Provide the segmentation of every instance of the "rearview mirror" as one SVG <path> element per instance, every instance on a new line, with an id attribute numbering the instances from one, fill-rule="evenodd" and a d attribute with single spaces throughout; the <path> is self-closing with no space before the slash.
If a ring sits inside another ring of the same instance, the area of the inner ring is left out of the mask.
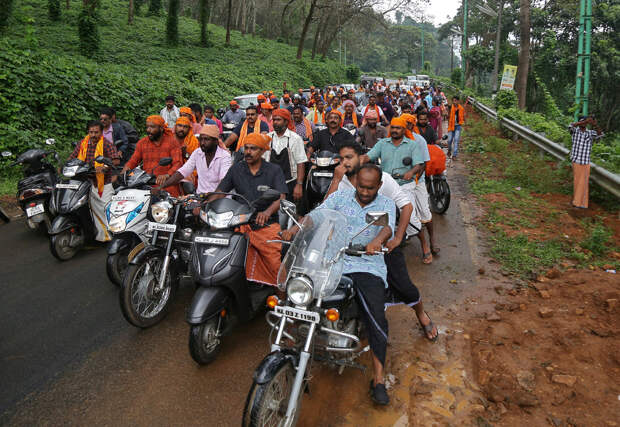
<path id="1" fill-rule="evenodd" d="M 376 226 L 389 226 L 389 216 L 387 212 L 368 212 L 365 219 L 366 223 L 375 225 Z"/>
<path id="2" fill-rule="evenodd" d="M 263 192 L 268 191 L 266 190 L 272 189 L 269 186 L 265 185 L 261 185 L 257 186 L 257 191 L 262 193 Z"/>
<path id="3" fill-rule="evenodd" d="M 288 211 L 294 213 L 296 212 L 296 205 L 292 202 L 288 200 L 284 199 L 280 201 L 280 210 L 284 212 Z"/>
<path id="4" fill-rule="evenodd" d="M 172 164 L 172 158 L 170 157 L 164 157 L 160 159 L 158 163 L 159 166 L 168 166 Z"/>
<path id="5" fill-rule="evenodd" d="M 107 166 L 111 166 L 110 167 L 114 166 L 112 160 L 106 157 L 102 156 L 98 156 L 95 158 L 95 162 L 101 163 Z"/>
<path id="6" fill-rule="evenodd" d="M 412 163 L 412 158 L 410 157 L 404 157 L 402 161 L 403 165 L 408 166 L 410 166 Z"/>
<path id="7" fill-rule="evenodd" d="M 2 157 L 8 157 L 12 156 L 12 152 L 8 151 L 4 151 L 1 153 Z"/>
<path id="8" fill-rule="evenodd" d="M 53 145 L 55 144 L 55 140 L 52 138 L 48 138 L 50 139 L 46 139 L 45 142 L 46 145 Z"/>

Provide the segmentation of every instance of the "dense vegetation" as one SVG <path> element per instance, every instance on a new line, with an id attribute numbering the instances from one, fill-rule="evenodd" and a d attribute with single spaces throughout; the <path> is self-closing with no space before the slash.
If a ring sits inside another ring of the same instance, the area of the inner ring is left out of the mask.
<path id="1" fill-rule="evenodd" d="M 15 4 L 12 19 L 4 36 L 0 36 L 0 99 L 4 107 L 0 110 L 0 149 L 19 153 L 30 147 L 41 146 L 43 139 L 54 137 L 66 151 L 70 142 L 83 137 L 85 121 L 98 117 L 98 111 L 102 106 L 111 105 L 117 109 L 119 117 L 128 120 L 143 130 L 145 116 L 158 112 L 163 106 L 164 97 L 169 94 L 176 95 L 179 105 L 196 102 L 222 106 L 234 96 L 266 89 L 281 91 L 283 82 L 287 82 L 289 88 L 305 87 L 346 81 L 348 72 L 338 64 L 329 60 L 312 60 L 305 55 L 301 60 L 295 60 L 295 48 L 285 44 L 233 32 L 230 47 L 223 48 L 225 29 L 209 25 L 211 48 L 198 47 L 200 40 L 200 25 L 196 20 L 180 16 L 178 20 L 179 38 L 178 47 L 169 47 L 166 42 L 166 21 L 165 17 L 136 15 L 132 26 L 127 24 L 126 2 L 121 0 L 102 0 L 97 16 L 101 46 L 91 60 L 81 55 L 76 22 L 81 12 L 78 4 L 72 4 L 68 11 L 63 7 L 59 21 L 50 21 L 46 0 L 24 0 Z M 3 166 L 3 175 L 8 174 L 8 168 Z"/>

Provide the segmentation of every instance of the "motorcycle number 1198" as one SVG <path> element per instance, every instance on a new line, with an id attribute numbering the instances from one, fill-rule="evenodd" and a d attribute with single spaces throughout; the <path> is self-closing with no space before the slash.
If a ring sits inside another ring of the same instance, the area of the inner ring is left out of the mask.
<path id="1" fill-rule="evenodd" d="M 318 313 L 299 309 L 291 307 L 281 306 L 277 306 L 273 309 L 276 313 L 292 318 L 313 323 L 320 323 L 320 317 Z"/>

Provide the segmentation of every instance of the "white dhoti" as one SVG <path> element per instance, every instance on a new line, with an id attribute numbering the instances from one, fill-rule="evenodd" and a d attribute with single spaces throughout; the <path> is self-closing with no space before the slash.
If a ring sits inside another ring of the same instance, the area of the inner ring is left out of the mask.
<path id="1" fill-rule="evenodd" d="M 97 187 L 93 185 L 91 188 L 89 200 L 90 208 L 96 232 L 95 240 L 103 242 L 108 241 L 111 239 L 107 226 L 107 221 L 105 212 L 105 208 L 108 202 L 110 202 L 114 192 L 112 184 L 104 184 L 102 195 L 99 196 Z"/>
<path id="2" fill-rule="evenodd" d="M 414 188 L 415 188 L 415 183 L 409 183 L 401 186 L 401 189 L 408 197 L 413 206 L 413 210 L 410 219 L 409 223 L 406 230 L 406 236 L 408 237 L 413 236 L 418 234 L 422 227 L 422 222 L 420 218 L 421 217 L 416 200 Z"/>

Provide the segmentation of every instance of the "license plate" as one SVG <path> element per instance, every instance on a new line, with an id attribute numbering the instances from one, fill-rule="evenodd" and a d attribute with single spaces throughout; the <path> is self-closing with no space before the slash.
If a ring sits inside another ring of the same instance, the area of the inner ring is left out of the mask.
<path id="1" fill-rule="evenodd" d="M 333 177 L 333 173 L 331 172 L 316 172 L 315 171 L 314 176 L 319 177 L 329 177 L 329 178 Z"/>
<path id="2" fill-rule="evenodd" d="M 137 199 L 137 197 L 133 196 L 124 196 L 114 195 L 111 199 L 111 201 L 136 201 Z"/>
<path id="3" fill-rule="evenodd" d="M 274 309 L 275 312 L 284 316 L 298 320 L 305 321 L 313 323 L 320 323 L 320 317 L 318 313 L 299 309 L 291 307 L 280 306 L 276 306 Z"/>
<path id="4" fill-rule="evenodd" d="M 79 184 L 68 184 L 58 183 L 57 185 L 56 183 L 56 188 L 61 189 L 69 189 L 76 190 L 79 188 Z"/>
<path id="5" fill-rule="evenodd" d="M 230 241 L 229 240 L 229 239 L 222 238 L 206 237 L 202 236 L 198 236 L 193 240 L 197 243 L 214 244 L 212 245 L 228 246 Z"/>
<path id="6" fill-rule="evenodd" d="M 26 213 L 28 217 L 31 217 L 38 214 L 43 213 L 45 209 L 43 204 L 38 204 L 38 205 L 26 209 Z"/>
<path id="7" fill-rule="evenodd" d="M 150 232 L 154 231 L 175 232 L 176 230 L 176 225 L 174 224 L 162 224 L 155 222 L 149 222 L 148 225 L 148 231 Z"/>

